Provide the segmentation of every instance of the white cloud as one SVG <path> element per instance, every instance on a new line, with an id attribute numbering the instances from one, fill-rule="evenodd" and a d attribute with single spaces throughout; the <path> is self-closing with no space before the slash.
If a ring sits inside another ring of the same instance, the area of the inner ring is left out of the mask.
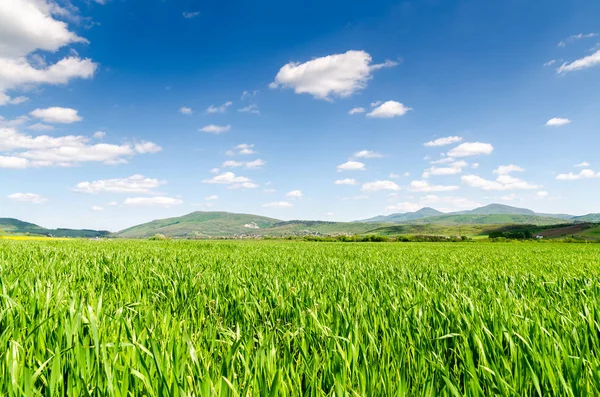
<path id="1" fill-rule="evenodd" d="M 375 107 L 378 106 L 384 102 L 381 101 L 373 101 L 375 102 L 371 102 L 370 105 L 371 107 Z"/>
<path id="2" fill-rule="evenodd" d="M 27 127 L 26 128 L 33 131 L 49 131 L 54 130 L 54 127 L 52 126 L 40 123 L 36 123 Z"/>
<path id="3" fill-rule="evenodd" d="M 372 192 L 388 190 L 391 191 L 397 191 L 402 189 L 395 182 L 386 180 L 377 180 L 379 181 L 370 182 L 363 184 L 361 190 L 364 191 L 370 191 Z"/>
<path id="4" fill-rule="evenodd" d="M 283 201 L 279 201 L 281 202 L 273 202 L 265 204 L 263 204 L 263 207 L 286 208 L 290 208 L 294 206 L 291 203 Z"/>
<path id="5" fill-rule="evenodd" d="M 430 161 L 430 164 L 434 165 L 439 164 L 446 164 L 450 163 L 455 162 L 455 159 L 451 157 L 441 157 L 443 158 L 434 161 Z M 442 155 L 444 155 L 443 153 Z"/>
<path id="6" fill-rule="evenodd" d="M 296 94 L 308 93 L 318 99 L 330 100 L 332 96 L 347 97 L 359 90 L 366 88 L 373 71 L 381 68 L 397 66 L 396 62 L 388 61 L 381 64 L 371 64 L 372 60 L 371 56 L 365 51 L 348 51 L 345 53 L 326 56 L 313 59 L 304 63 L 291 62 L 283 66 L 277 74 L 274 81 L 270 84 L 270 88 L 293 88 Z"/>
<path id="7" fill-rule="evenodd" d="M 185 115 L 189 115 L 193 114 L 193 110 L 191 108 L 183 106 L 179 110 L 180 113 Z"/>
<path id="8" fill-rule="evenodd" d="M 181 199 L 162 196 L 157 196 L 155 197 L 142 197 L 128 198 L 122 203 L 126 206 L 136 207 L 145 206 L 159 206 L 168 208 L 182 204 L 183 202 Z"/>
<path id="9" fill-rule="evenodd" d="M 245 107 L 238 109 L 239 112 L 241 112 L 253 114 L 260 115 L 260 112 L 259 107 L 257 104 L 253 103 Z"/>
<path id="10" fill-rule="evenodd" d="M 116 206 L 119 204 L 115 201 L 112 201 L 107 204 L 110 206 Z"/>
<path id="11" fill-rule="evenodd" d="M 17 132 L 14 128 L 0 128 L 0 156 L 5 157 L 1 164 L 6 165 L 12 164 L 11 168 L 43 167 L 54 166 L 70 166 L 84 162 L 102 162 L 106 164 L 112 164 L 127 163 L 126 158 L 138 154 L 155 153 L 162 148 L 151 142 L 116 145 L 103 143 L 91 145 L 89 143 L 90 138 L 82 136 L 64 136 L 54 137 L 43 135 L 34 137 Z M 10 156 L 3 156 L 2 152 L 10 153 Z"/>
<path id="12" fill-rule="evenodd" d="M 548 196 L 550 194 L 546 191 L 538 191 L 536 194 L 536 196 L 540 198 L 544 198 Z"/>
<path id="13" fill-rule="evenodd" d="M 557 62 L 556 60 L 551 60 L 549 61 L 544 63 L 543 65 L 544 67 L 548 67 L 551 66 Z"/>
<path id="14" fill-rule="evenodd" d="M 463 157 L 479 155 L 487 155 L 491 154 L 493 150 L 493 145 L 486 143 L 475 142 L 473 143 L 467 142 L 459 145 L 448 152 L 447 155 L 451 157 Z"/>
<path id="15" fill-rule="evenodd" d="M 206 112 L 210 114 L 221 113 L 225 113 L 227 110 L 232 104 L 232 103 L 230 100 L 222 105 L 217 107 L 213 105 L 209 106 L 209 108 L 207 108 Z"/>
<path id="16" fill-rule="evenodd" d="M 439 209 L 443 212 L 451 212 L 457 210 L 469 209 L 481 206 L 481 204 L 466 198 L 461 197 L 449 196 L 442 197 L 434 195 L 425 195 L 419 202 L 429 205 L 435 205 L 437 208 L 440 204 L 445 205 L 449 206 Z"/>
<path id="17" fill-rule="evenodd" d="M 557 126 L 555 127 L 566 125 L 572 123 L 570 122 L 572 121 L 567 118 L 552 118 L 546 122 L 546 126 Z"/>
<path id="18" fill-rule="evenodd" d="M 579 33 L 581 34 L 572 35 L 567 38 L 567 39 L 563 40 L 558 43 L 558 47 L 564 47 L 569 43 L 571 43 L 581 39 L 597 37 L 599 33 L 589 33 L 585 34 L 583 33 Z"/>
<path id="19" fill-rule="evenodd" d="M 152 190 L 165 183 L 157 179 L 147 178 L 142 175 L 134 175 L 129 177 L 102 180 L 98 180 L 91 182 L 81 182 L 76 185 L 73 191 L 82 193 L 95 194 L 106 192 L 121 193 L 152 193 Z"/>
<path id="20" fill-rule="evenodd" d="M 558 180 L 576 180 L 583 179 L 600 178 L 600 172 L 597 173 L 590 169 L 584 169 L 579 172 L 580 173 L 574 174 L 575 173 L 560 174 L 556 176 L 557 181 Z"/>
<path id="21" fill-rule="evenodd" d="M 352 109 L 347 113 L 350 115 L 358 114 L 360 113 L 364 113 L 366 111 L 364 107 L 356 107 Z"/>
<path id="22" fill-rule="evenodd" d="M 45 202 L 48 201 L 47 199 L 42 196 L 38 194 L 30 193 L 15 193 L 10 195 L 9 194 L 8 198 L 15 201 L 26 202 L 36 204 L 40 204 Z"/>
<path id="23" fill-rule="evenodd" d="M 518 190 L 524 190 L 537 189 L 541 187 L 540 185 L 535 185 L 520 179 L 507 175 L 499 175 L 495 181 L 485 179 L 475 175 L 466 175 L 462 177 L 462 183 L 470 187 L 479 188 L 486 191 L 495 191 Z"/>
<path id="24" fill-rule="evenodd" d="M 355 152 L 352 157 L 357 158 L 382 158 L 383 156 L 382 154 L 375 152 L 367 150 L 360 150 L 362 151 Z"/>
<path id="25" fill-rule="evenodd" d="M 219 173 L 220 171 L 220 169 L 218 168 L 213 168 L 208 172 L 213 173 Z"/>
<path id="26" fill-rule="evenodd" d="M 462 169 L 468 165 L 465 161 L 456 161 L 452 163 L 447 167 L 439 167 L 433 166 L 425 170 L 422 175 L 423 178 L 428 178 L 431 176 L 443 176 L 454 175 L 462 172 Z"/>
<path id="27" fill-rule="evenodd" d="M 105 138 L 106 134 L 105 132 L 101 131 L 97 131 L 93 133 L 92 137 L 96 139 L 101 139 Z"/>
<path id="28" fill-rule="evenodd" d="M 26 159 L 10 156 L 1 156 L 0 154 L 0 168 L 11 169 L 23 169 L 28 167 L 30 162 Z"/>
<path id="29" fill-rule="evenodd" d="M 250 189 L 260 187 L 255 183 L 253 183 L 251 179 L 241 176 L 237 176 L 231 172 L 226 172 L 209 179 L 203 180 L 203 183 L 228 185 L 228 189 Z"/>
<path id="30" fill-rule="evenodd" d="M 231 167 L 232 168 L 240 167 L 244 165 L 244 162 L 242 162 L 231 160 L 227 160 L 229 161 L 225 161 L 221 166 L 223 168 Z"/>
<path id="31" fill-rule="evenodd" d="M 400 175 L 393 173 L 391 173 L 387 176 L 392 179 L 396 179 L 400 178 Z"/>
<path id="32" fill-rule="evenodd" d="M 44 109 L 36 109 L 30 112 L 29 114 L 34 117 L 42 119 L 45 123 L 61 123 L 68 124 L 80 121 L 83 119 L 79 116 L 77 110 L 69 108 L 55 107 L 51 107 Z"/>
<path id="33" fill-rule="evenodd" d="M 231 127 L 230 125 L 221 126 L 215 125 L 208 125 L 204 127 L 199 131 L 215 134 L 219 134 L 230 131 Z"/>
<path id="34" fill-rule="evenodd" d="M 423 205 L 417 204 L 418 203 L 405 202 L 401 202 L 396 204 L 388 206 L 386 209 L 389 211 L 402 212 L 402 213 L 409 212 L 414 212 L 419 210 L 423 208 Z"/>
<path id="35" fill-rule="evenodd" d="M 591 164 L 585 161 L 584 162 L 574 165 L 574 167 L 578 167 L 580 168 L 585 167 L 589 167 Z"/>
<path id="36" fill-rule="evenodd" d="M 341 164 L 336 167 L 339 172 L 344 171 L 365 170 L 365 164 L 360 162 L 354 161 L 348 161 L 348 162 Z"/>
<path id="37" fill-rule="evenodd" d="M 302 198 L 303 196 L 301 191 L 299 190 L 292 190 L 286 194 L 287 197 L 298 198 Z"/>
<path id="38" fill-rule="evenodd" d="M 390 118 L 398 116 L 402 116 L 412 109 L 412 108 L 407 107 L 401 103 L 394 101 L 387 101 L 375 108 L 369 113 L 368 112 L 367 117 L 382 118 Z"/>
<path id="39" fill-rule="evenodd" d="M 493 172 L 498 175 L 507 175 L 511 173 L 512 172 L 523 172 L 526 170 L 521 167 L 516 165 L 511 164 L 509 165 L 502 165 L 497 168 Z"/>
<path id="40" fill-rule="evenodd" d="M 253 169 L 255 169 L 260 168 L 266 164 L 266 161 L 265 161 L 261 159 L 255 159 L 257 160 L 250 161 L 245 163 L 246 168 Z"/>
<path id="41" fill-rule="evenodd" d="M 592 67 L 600 64 L 600 49 L 594 53 L 590 55 L 576 60 L 570 63 L 564 63 L 558 68 L 557 73 L 565 73 L 573 71 L 580 70 Z"/>
<path id="42" fill-rule="evenodd" d="M 336 180 L 334 183 L 334 184 L 339 185 L 355 185 L 358 183 L 356 179 L 350 178 L 346 178 L 344 179 Z"/>
<path id="43" fill-rule="evenodd" d="M 92 206 L 90 209 L 93 211 L 103 211 L 104 209 L 103 207 L 99 206 Z"/>
<path id="44" fill-rule="evenodd" d="M 442 192 L 458 190 L 461 187 L 450 185 L 433 185 L 426 181 L 420 180 L 410 181 L 409 190 L 415 192 Z"/>
<path id="45" fill-rule="evenodd" d="M 475 169 L 479 168 L 480 163 L 479 165 L 479 163 L 473 163 L 471 166 L 471 168 Z"/>
<path id="46" fill-rule="evenodd" d="M 254 144 L 241 144 L 234 147 L 234 148 L 227 151 L 226 154 L 231 156 L 236 155 L 248 155 L 253 154 L 256 152 L 252 149 L 254 146 Z"/>
<path id="47" fill-rule="evenodd" d="M 213 195 L 205 197 L 205 200 L 209 201 L 214 200 L 218 200 L 218 196 L 216 195 Z"/>
<path id="48" fill-rule="evenodd" d="M 14 98 L 10 98 L 4 94 L 3 98 L 6 98 L 4 99 L 0 99 L 0 101 L 3 101 L 3 103 L 11 104 L 12 105 L 16 105 L 24 103 L 30 100 L 29 99 L 29 98 L 25 96 L 19 96 Z"/>
<path id="49" fill-rule="evenodd" d="M 447 145 L 459 142 L 463 140 L 463 138 L 459 136 L 447 136 L 449 137 L 445 137 L 439 138 L 435 140 L 424 143 L 425 148 L 426 147 L 435 147 Z"/>
<path id="50" fill-rule="evenodd" d="M 189 12 L 188 11 L 184 11 L 182 14 L 185 19 L 191 19 L 196 17 L 200 15 L 200 13 L 199 11 Z"/>

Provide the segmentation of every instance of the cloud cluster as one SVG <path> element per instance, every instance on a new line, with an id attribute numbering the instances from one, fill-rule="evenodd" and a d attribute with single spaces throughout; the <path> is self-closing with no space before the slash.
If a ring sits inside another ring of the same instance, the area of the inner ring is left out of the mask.
<path id="1" fill-rule="evenodd" d="M 558 180 L 574 180 L 585 179 L 600 178 L 600 172 L 596 172 L 590 169 L 584 169 L 577 173 L 572 173 L 572 172 L 560 174 L 556 176 L 557 181 Z"/>
<path id="2" fill-rule="evenodd" d="M 338 172 L 345 171 L 354 171 L 358 170 L 362 171 L 367 169 L 364 163 L 356 161 L 346 161 L 348 162 L 338 165 L 337 168 Z"/>
<path id="3" fill-rule="evenodd" d="M 95 194 L 106 192 L 119 193 L 142 193 L 147 194 L 152 193 L 152 190 L 165 183 L 157 179 L 147 178 L 142 175 L 134 175 L 129 177 L 102 180 L 98 180 L 91 182 L 79 182 L 73 189 L 73 191 L 82 193 Z"/>
<path id="4" fill-rule="evenodd" d="M 448 145 L 450 144 L 459 142 L 463 140 L 463 138 L 459 136 L 447 136 L 449 137 L 445 137 L 439 138 L 435 140 L 424 143 L 425 148 L 426 147 L 435 147 Z"/>
<path id="5" fill-rule="evenodd" d="M 10 200 L 30 203 L 37 204 L 41 204 L 48 201 L 49 200 L 39 194 L 29 193 L 15 193 L 8 196 Z"/>
<path id="6" fill-rule="evenodd" d="M 67 167 L 86 162 L 99 162 L 107 164 L 114 164 L 127 163 L 127 159 L 138 154 L 156 153 L 163 149 L 151 142 L 143 142 L 119 145 L 102 143 L 90 144 L 90 138 L 83 136 L 76 136 L 72 135 L 56 137 L 44 135 L 34 137 L 20 132 L 13 128 L 0 128 L 0 168 L 14 168 L 47 167 L 52 166 Z"/>
<path id="7" fill-rule="evenodd" d="M 275 88 L 281 87 L 294 89 L 297 94 L 307 93 L 318 99 L 329 100 L 333 97 L 347 97 L 360 90 L 365 88 L 372 77 L 372 73 L 376 70 L 396 66 L 396 62 L 389 61 L 379 64 L 372 64 L 372 56 L 364 51 L 351 51 L 341 54 L 335 54 L 313 59 L 304 63 L 291 62 L 281 67 L 270 87 Z"/>
<path id="8" fill-rule="evenodd" d="M 447 154 L 450 157 L 463 157 L 481 155 L 487 155 L 491 154 L 493 150 L 493 146 L 489 143 L 473 142 L 465 142 L 450 150 Z"/>
<path id="9" fill-rule="evenodd" d="M 230 156 L 241 155 L 250 155 L 255 153 L 254 149 L 253 151 L 254 144 L 240 144 L 229 150 L 225 153 Z"/>
<path id="10" fill-rule="evenodd" d="M 33 65 L 27 57 L 36 51 L 42 51 L 55 52 L 65 46 L 78 43 L 86 44 L 87 40 L 70 31 L 66 23 L 55 18 L 72 16 L 71 11 L 60 7 L 56 3 L 44 0 L 13 0 L 3 2 L 0 14 L 0 105 L 19 102 L 19 99 L 10 97 L 7 92 L 27 85 L 50 84 L 54 85 L 67 83 L 73 79 L 80 78 L 87 79 L 92 77 L 99 66 L 90 59 L 83 59 L 78 56 L 68 56 L 51 65 L 44 64 Z"/>
<path id="11" fill-rule="evenodd" d="M 487 180 L 481 177 L 474 175 L 466 175 L 462 177 L 462 183 L 467 186 L 481 189 L 487 191 L 525 190 L 529 190 L 541 188 L 541 185 L 536 185 L 514 177 L 504 174 L 502 174 L 495 179 L 497 180 Z"/>
<path id="12" fill-rule="evenodd" d="M 228 185 L 228 188 L 233 189 L 240 189 L 238 188 L 246 189 L 250 189 L 260 187 L 255 183 L 253 183 L 251 179 L 246 177 L 241 176 L 237 176 L 232 172 L 227 172 L 217 175 L 212 178 L 203 180 L 203 183 Z"/>

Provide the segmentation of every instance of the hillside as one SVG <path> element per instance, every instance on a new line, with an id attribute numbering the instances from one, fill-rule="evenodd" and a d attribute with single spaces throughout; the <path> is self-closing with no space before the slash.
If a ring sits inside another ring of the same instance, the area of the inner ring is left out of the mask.
<path id="1" fill-rule="evenodd" d="M 147 238 L 157 234 L 161 234 L 171 237 L 202 238 L 226 236 L 231 236 L 243 234 L 258 234 L 258 232 L 283 221 L 277 219 L 248 214 L 237 214 L 225 212 L 204 212 L 198 211 L 183 216 L 158 220 L 132 227 L 119 232 L 117 236 L 128 238 Z"/>
<path id="2" fill-rule="evenodd" d="M 498 204 L 492 204 L 476 208 L 470 211 L 464 212 L 465 214 L 476 215 L 536 215 L 536 213 L 529 209 L 515 207 L 506 205 Z"/>
<path id="3" fill-rule="evenodd" d="M 101 231 L 82 229 L 67 229 L 63 228 L 55 229 L 47 229 L 35 224 L 22 221 L 12 218 L 0 218 L 0 234 L 10 234 L 21 235 L 28 234 L 45 236 L 60 237 L 83 238 L 108 237 L 112 234 L 107 231 Z"/>
<path id="4" fill-rule="evenodd" d="M 432 216 L 443 215 L 444 213 L 429 207 L 426 207 L 414 212 L 400 213 L 396 213 L 386 216 L 382 215 L 356 222 L 372 223 L 379 222 L 387 222 L 400 223 Z"/>
<path id="5" fill-rule="evenodd" d="M 593 222 L 597 223 L 600 222 L 600 213 L 591 213 L 593 214 L 588 214 L 583 216 L 579 216 L 571 218 L 573 221 L 580 222 Z"/>
<path id="6" fill-rule="evenodd" d="M 412 224 L 431 224 L 454 225 L 469 225 L 510 224 L 528 224 L 545 225 L 565 222 L 563 220 L 556 218 L 533 215 L 507 214 L 496 214 L 482 215 L 472 214 L 449 215 L 444 215 L 424 218 L 409 222 Z"/>

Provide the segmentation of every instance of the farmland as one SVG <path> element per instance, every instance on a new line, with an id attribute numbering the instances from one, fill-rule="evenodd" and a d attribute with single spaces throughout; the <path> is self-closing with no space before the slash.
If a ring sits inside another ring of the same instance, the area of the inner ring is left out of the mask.
<path id="1" fill-rule="evenodd" d="M 310 243 L 299 241 L 0 241 L 0 395 L 251 395 L 255 394 L 360 395 L 598 395 L 600 391 L 600 298 L 600 250 L 597 244 L 523 243 Z"/>

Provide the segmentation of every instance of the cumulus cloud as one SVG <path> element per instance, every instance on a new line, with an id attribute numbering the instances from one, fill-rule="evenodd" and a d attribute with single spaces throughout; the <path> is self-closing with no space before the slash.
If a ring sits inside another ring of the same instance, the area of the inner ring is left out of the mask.
<path id="1" fill-rule="evenodd" d="M 183 106 L 179 110 L 180 113 L 186 115 L 190 115 L 194 112 L 193 111 L 191 108 Z"/>
<path id="2" fill-rule="evenodd" d="M 496 178 L 496 180 L 487 180 L 475 175 L 466 175 L 462 177 L 462 183 L 467 186 L 481 189 L 487 191 L 525 190 L 537 189 L 541 187 L 541 185 L 535 185 L 520 179 L 507 175 L 501 175 Z"/>
<path id="3" fill-rule="evenodd" d="M 31 203 L 36 204 L 41 204 L 49 200 L 46 199 L 46 198 L 38 194 L 30 193 L 15 193 L 8 196 L 9 199 L 16 201 Z"/>
<path id="4" fill-rule="evenodd" d="M 495 169 L 493 172 L 498 175 L 507 175 L 513 172 L 523 172 L 526 170 L 525 169 L 521 167 L 516 165 L 511 164 L 509 165 L 502 165 Z"/>
<path id="5" fill-rule="evenodd" d="M 365 170 L 366 169 L 365 164 L 357 161 L 348 161 L 348 162 L 338 165 L 337 168 L 338 172 L 345 171 Z"/>
<path id="6" fill-rule="evenodd" d="M 124 144 L 118 145 L 101 143 L 97 144 L 89 144 L 89 137 L 72 135 L 55 137 L 44 135 L 34 137 L 19 132 L 13 128 L 0 128 L 0 155 L 2 159 L 0 167 L 5 168 L 20 168 L 58 166 L 62 167 L 71 166 L 85 162 L 102 162 L 106 164 L 113 164 L 126 163 L 128 158 L 141 154 L 155 153 L 161 150 L 159 146 L 151 142 L 143 142 L 132 144 Z"/>
<path id="7" fill-rule="evenodd" d="M 61 123 L 68 124 L 80 121 L 83 119 L 79 116 L 77 110 L 69 108 L 55 107 L 51 107 L 44 109 L 36 109 L 30 112 L 31 116 L 38 118 L 47 123 Z"/>
<path id="8" fill-rule="evenodd" d="M 208 125 L 200 129 L 200 131 L 208 133 L 217 134 L 217 135 L 223 133 L 227 132 L 231 130 L 231 126 L 229 125 L 222 126 L 216 125 Z"/>
<path id="9" fill-rule="evenodd" d="M 596 173 L 596 172 L 590 169 L 584 169 L 577 173 L 577 174 L 569 172 L 570 173 L 561 174 L 557 175 L 556 178 L 558 180 L 574 180 L 585 179 L 600 178 L 600 172 Z"/>
<path id="10" fill-rule="evenodd" d="M 552 118 L 546 122 L 546 126 L 552 126 L 557 127 L 565 125 L 570 124 L 572 121 L 567 118 Z"/>
<path id="11" fill-rule="evenodd" d="M 242 167 L 244 164 L 244 162 L 237 161 L 231 160 L 227 160 L 229 161 L 225 161 L 221 166 L 223 168 L 231 168 Z"/>
<path id="12" fill-rule="evenodd" d="M 303 196 L 302 192 L 299 190 L 292 190 L 286 194 L 286 197 L 298 198 L 302 198 Z"/>
<path id="13" fill-rule="evenodd" d="M 410 181 L 409 190 L 415 192 L 444 192 L 457 190 L 461 187 L 452 185 L 435 185 L 431 184 L 427 181 L 420 180 Z"/>
<path id="14" fill-rule="evenodd" d="M 238 155 L 248 155 L 253 154 L 256 152 L 253 150 L 254 144 L 241 144 L 234 147 L 234 148 L 227 151 L 226 154 L 231 156 Z"/>
<path id="15" fill-rule="evenodd" d="M 373 151 L 365 150 L 360 150 L 362 151 L 355 152 L 352 157 L 357 158 L 381 158 L 384 156 L 381 154 Z"/>
<path id="16" fill-rule="evenodd" d="M 557 73 L 566 73 L 570 72 L 589 68 L 600 64 L 600 49 L 592 54 L 576 60 L 570 63 L 564 63 L 558 68 Z"/>
<path id="17" fill-rule="evenodd" d="M 161 196 L 154 197 L 140 197 L 128 198 L 124 201 L 123 205 L 133 207 L 156 206 L 165 207 L 167 208 L 179 205 L 183 203 L 181 199 L 169 197 Z"/>
<path id="18" fill-rule="evenodd" d="M 459 142 L 463 140 L 463 138 L 459 136 L 447 136 L 449 137 L 445 137 L 439 138 L 435 140 L 424 143 L 425 148 L 426 147 L 434 147 L 443 146 Z"/>
<path id="19" fill-rule="evenodd" d="M 247 168 L 251 169 L 255 169 L 260 168 L 266 164 L 266 161 L 265 161 L 261 159 L 257 159 L 252 161 L 246 162 L 241 161 L 229 160 L 224 162 L 221 167 L 226 168 L 230 167 L 232 168 L 245 166 Z"/>
<path id="20" fill-rule="evenodd" d="M 423 178 L 428 178 L 431 176 L 443 176 L 454 175 L 462 172 L 462 169 L 468 165 L 465 161 L 455 161 L 451 163 L 446 167 L 441 167 L 433 166 L 425 170 L 422 175 Z"/>
<path id="21" fill-rule="evenodd" d="M 590 165 L 591 164 L 585 161 L 584 162 L 574 165 L 574 167 L 582 168 L 585 167 L 589 167 Z"/>
<path id="22" fill-rule="evenodd" d="M 391 118 L 393 117 L 402 116 L 412 109 L 412 108 L 406 106 L 401 103 L 394 101 L 387 101 L 372 110 L 371 112 L 367 113 L 367 117 L 378 118 Z"/>
<path id="23" fill-rule="evenodd" d="M 263 207 L 285 208 L 289 208 L 293 207 L 293 204 L 284 201 L 281 201 L 277 202 L 273 202 L 265 204 L 263 204 Z"/>
<path id="24" fill-rule="evenodd" d="M 366 191 L 375 192 L 380 191 L 396 191 L 401 190 L 400 186 L 395 183 L 396 182 L 385 180 L 379 180 L 377 181 L 369 182 L 362 185 L 361 191 Z"/>
<path id="25" fill-rule="evenodd" d="M 250 161 L 245 163 L 246 168 L 253 169 L 255 169 L 260 168 L 266 164 L 266 161 L 265 161 L 261 159 L 255 159 L 257 160 Z"/>
<path id="26" fill-rule="evenodd" d="M 54 64 L 48 65 L 44 62 L 35 62 L 34 59 L 44 59 L 39 56 L 26 57 L 37 51 L 46 51 L 54 53 L 62 47 L 77 43 L 87 43 L 87 40 L 70 31 L 66 23 L 55 18 L 70 19 L 78 19 L 71 11 L 59 6 L 54 2 L 43 0 L 15 0 L 3 2 L 0 14 L 0 105 L 20 103 L 24 97 L 10 98 L 6 93 L 10 90 L 40 84 L 65 84 L 74 78 L 91 78 L 95 73 L 98 65 L 91 60 L 72 56 L 64 57 Z"/>
<path id="27" fill-rule="evenodd" d="M 463 157 L 479 155 L 487 155 L 491 154 L 493 150 L 493 146 L 491 144 L 478 142 L 467 142 L 457 146 L 449 151 L 447 155 L 451 157 Z"/>
<path id="28" fill-rule="evenodd" d="M 352 109 L 347 113 L 350 115 L 358 114 L 360 113 L 364 113 L 366 111 L 364 107 L 356 107 Z"/>
<path id="29" fill-rule="evenodd" d="M 358 183 L 356 179 L 350 178 L 344 178 L 346 179 L 342 179 L 334 181 L 334 184 L 339 185 L 355 185 Z"/>
<path id="30" fill-rule="evenodd" d="M 213 105 L 212 105 L 207 108 L 206 112 L 210 114 L 221 113 L 225 113 L 227 110 L 232 104 L 231 100 L 219 106 L 218 107 Z"/>
<path id="31" fill-rule="evenodd" d="M 216 184 L 228 185 L 228 189 L 250 189 L 259 187 L 259 185 L 253 183 L 251 179 L 246 177 L 241 176 L 237 176 L 232 172 L 226 172 L 215 176 L 215 177 L 203 180 L 203 183 Z"/>
<path id="32" fill-rule="evenodd" d="M 82 193 L 95 194 L 106 192 L 121 193 L 152 193 L 152 190 L 165 183 L 160 181 L 157 179 L 147 178 L 142 175 L 136 175 L 138 174 L 128 177 L 102 180 L 98 180 L 91 182 L 79 182 L 73 189 L 73 191 Z"/>
<path id="33" fill-rule="evenodd" d="M 331 100 L 332 96 L 347 97 L 358 91 L 367 87 L 368 82 L 372 77 L 372 72 L 378 69 L 396 66 L 397 62 L 387 61 L 381 64 L 372 64 L 372 57 L 366 51 L 347 51 L 347 53 L 330 55 L 313 59 L 304 63 L 291 62 L 283 66 L 277 74 L 274 81 L 270 84 L 270 88 L 292 88 L 298 94 L 308 93 L 318 99 Z"/>
<path id="34" fill-rule="evenodd" d="M 25 127 L 28 129 L 34 131 L 49 131 L 54 130 L 54 127 L 52 126 L 40 123 L 36 123 Z"/>
<path id="35" fill-rule="evenodd" d="M 101 139 L 105 138 L 106 134 L 105 132 L 101 131 L 97 131 L 93 133 L 92 137 L 96 139 Z"/>

